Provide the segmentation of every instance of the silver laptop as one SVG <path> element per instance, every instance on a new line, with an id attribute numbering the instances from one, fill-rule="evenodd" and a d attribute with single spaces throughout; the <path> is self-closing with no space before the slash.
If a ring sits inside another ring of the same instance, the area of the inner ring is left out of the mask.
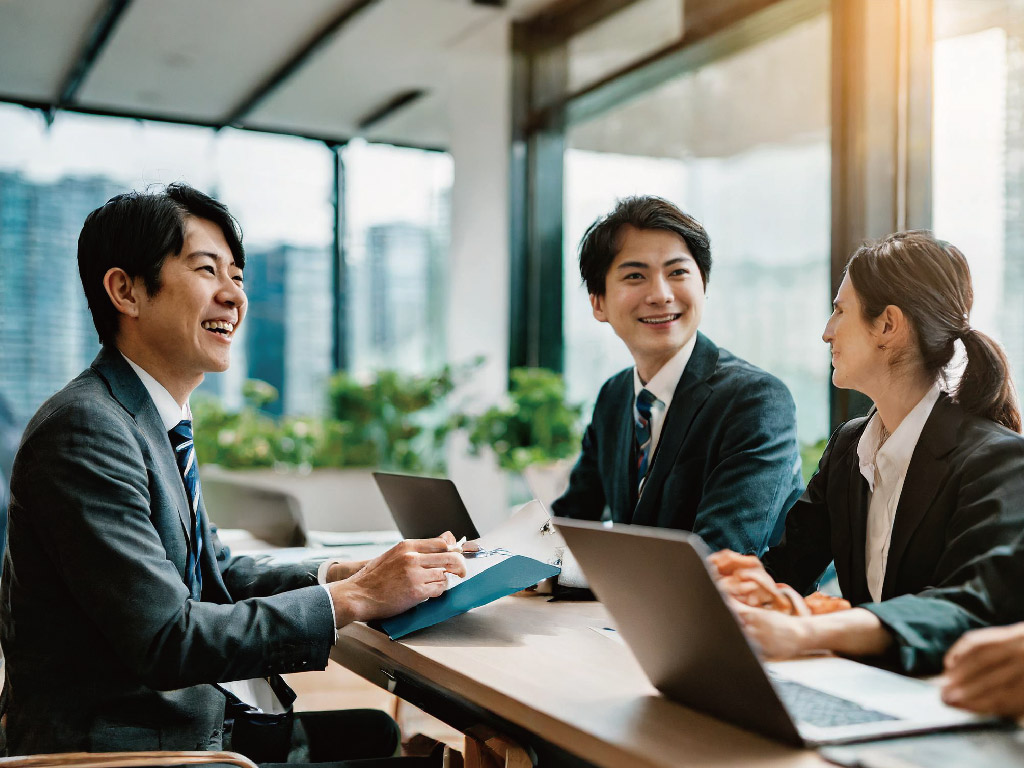
<path id="1" fill-rule="evenodd" d="M 448 530 L 458 539 L 464 536 L 470 540 L 479 538 L 479 534 L 452 480 L 378 472 L 374 472 L 373 476 L 385 500 L 397 527 L 405 539 L 433 538 Z"/>
<path id="2" fill-rule="evenodd" d="M 717 588 L 706 565 L 707 548 L 698 536 L 680 531 L 595 523 L 556 518 L 552 519 L 578 561 L 592 589 L 614 619 L 619 633 L 654 686 L 668 697 L 687 706 L 780 741 L 796 745 L 837 744 L 919 732 L 980 725 L 995 721 L 942 705 L 937 686 L 848 660 L 827 656 L 762 664 Z"/>
<path id="3" fill-rule="evenodd" d="M 303 547 L 309 542 L 298 498 L 285 491 L 266 486 L 255 485 L 243 478 L 237 478 L 207 470 L 202 477 L 202 490 L 206 508 L 211 517 L 211 521 L 222 528 L 236 528 L 246 530 L 258 539 L 277 547 Z"/>

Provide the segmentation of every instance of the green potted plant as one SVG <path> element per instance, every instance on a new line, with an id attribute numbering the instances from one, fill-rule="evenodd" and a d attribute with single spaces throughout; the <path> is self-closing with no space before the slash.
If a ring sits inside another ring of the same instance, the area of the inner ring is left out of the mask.
<path id="1" fill-rule="evenodd" d="M 329 457 L 348 456 L 347 464 L 408 472 L 444 472 L 443 444 L 450 425 L 435 409 L 453 389 L 463 370 L 445 366 L 438 373 L 429 375 L 409 375 L 390 370 L 379 371 L 367 382 L 347 372 L 338 372 L 329 380 L 328 393 L 332 422 L 325 450 Z"/>
<path id="2" fill-rule="evenodd" d="M 479 415 L 459 414 L 453 418 L 453 427 L 467 430 L 470 454 L 478 455 L 485 449 L 492 451 L 500 467 L 511 472 L 528 475 L 529 485 L 546 504 L 563 491 L 568 471 L 568 462 L 579 452 L 582 404 L 568 402 L 565 382 L 561 375 L 546 369 L 524 367 L 511 370 L 507 403 L 492 406 Z"/>

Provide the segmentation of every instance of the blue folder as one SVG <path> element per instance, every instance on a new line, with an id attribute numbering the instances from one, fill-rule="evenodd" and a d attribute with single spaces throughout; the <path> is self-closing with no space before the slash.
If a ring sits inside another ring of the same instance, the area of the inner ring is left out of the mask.
<path id="1" fill-rule="evenodd" d="M 392 639 L 396 640 L 418 630 L 428 627 L 536 584 L 559 573 L 560 568 L 524 556 L 514 555 L 450 589 L 440 596 L 428 600 L 392 618 L 370 624 L 385 633 Z"/>

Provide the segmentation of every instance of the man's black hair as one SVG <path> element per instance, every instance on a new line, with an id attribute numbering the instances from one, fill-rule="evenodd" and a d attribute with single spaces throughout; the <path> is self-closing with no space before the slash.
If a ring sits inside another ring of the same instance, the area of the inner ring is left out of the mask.
<path id="1" fill-rule="evenodd" d="M 160 275 L 164 262 L 169 255 L 179 256 L 184 246 L 187 216 L 208 220 L 220 228 L 230 249 L 236 266 L 242 269 L 245 260 L 241 231 L 238 224 L 225 205 L 186 184 L 174 183 L 157 192 L 129 192 L 115 196 L 87 216 L 78 241 L 79 270 L 84 290 L 101 343 L 114 344 L 118 332 L 120 316 L 107 294 L 103 284 L 104 277 L 111 268 L 121 268 L 132 278 L 141 277 L 147 292 L 152 297 L 161 289 Z"/>
<path id="2" fill-rule="evenodd" d="M 710 239 L 701 224 L 668 201 L 656 196 L 634 196 L 620 200 L 612 212 L 599 218 L 590 226 L 580 242 L 579 251 L 579 262 L 581 277 L 591 295 L 603 295 L 605 291 L 605 278 L 621 247 L 621 230 L 626 224 L 642 230 L 664 230 L 672 232 L 683 238 L 699 269 L 706 290 L 711 268 Z"/>

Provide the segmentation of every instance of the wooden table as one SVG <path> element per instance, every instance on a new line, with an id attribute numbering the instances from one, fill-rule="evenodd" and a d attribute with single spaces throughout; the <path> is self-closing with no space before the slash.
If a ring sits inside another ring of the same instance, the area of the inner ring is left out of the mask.
<path id="1" fill-rule="evenodd" d="M 482 738 L 494 731 L 506 735 L 537 757 L 541 764 L 595 765 L 609 768 L 683 766 L 752 766 L 770 768 L 820 767 L 827 764 L 812 751 L 793 749 L 734 727 L 665 699 L 652 687 L 625 646 L 592 628 L 610 626 L 607 614 L 599 603 L 548 602 L 546 597 L 521 593 L 498 601 L 395 642 L 363 624 L 352 624 L 343 630 L 331 658 L 470 735 Z"/>

